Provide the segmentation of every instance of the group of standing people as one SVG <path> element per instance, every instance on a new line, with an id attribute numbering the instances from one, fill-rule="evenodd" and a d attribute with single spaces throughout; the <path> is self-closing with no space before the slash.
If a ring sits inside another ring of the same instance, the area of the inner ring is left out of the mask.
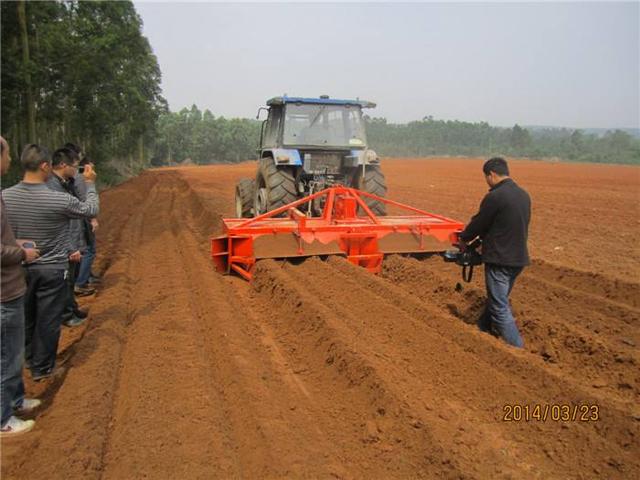
<path id="1" fill-rule="evenodd" d="M 96 253 L 95 234 L 98 224 L 99 201 L 95 183 L 96 173 L 91 162 L 76 145 L 69 143 L 51 155 L 46 148 L 36 144 L 27 145 L 21 154 L 20 162 L 24 172 L 23 180 L 15 186 L 2 191 L 1 225 L 2 267 L 1 278 L 2 352 L 0 401 L 1 405 L 1 437 L 11 436 L 30 431 L 36 423 L 32 420 L 21 420 L 19 416 L 33 411 L 41 404 L 41 400 L 26 398 L 22 376 L 23 365 L 28 368 L 34 381 L 40 381 L 59 375 L 63 370 L 55 365 L 61 326 L 75 327 L 87 320 L 88 312 L 79 308 L 75 296 L 94 294 L 99 278 L 91 274 L 91 266 Z M 9 145 L 1 136 L 2 175 L 8 171 L 11 160 Z"/>

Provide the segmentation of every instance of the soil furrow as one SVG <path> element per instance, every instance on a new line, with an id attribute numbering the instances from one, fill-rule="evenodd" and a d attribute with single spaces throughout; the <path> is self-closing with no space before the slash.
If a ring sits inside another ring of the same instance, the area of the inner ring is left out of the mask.
<path id="1" fill-rule="evenodd" d="M 210 364 L 203 355 L 203 345 L 196 325 L 199 319 L 194 317 L 189 307 L 189 293 L 179 261 L 179 245 L 170 228 L 171 216 L 175 195 L 171 182 L 164 181 L 161 188 L 151 193 L 152 200 L 143 211 L 142 232 L 137 244 L 135 277 L 141 279 L 137 284 L 128 327 L 128 338 L 123 354 L 112 428 L 105 460 L 104 478 L 120 478 L 130 475 L 137 477 L 160 471 L 171 477 L 179 477 L 198 470 L 217 475 L 228 475 L 230 468 L 225 456 L 220 454 L 224 440 L 215 426 L 222 421 L 216 407 L 217 399 L 209 387 L 210 383 L 207 373 Z M 183 462 L 174 462 L 175 455 L 183 458 Z M 149 271 L 144 267 L 152 263 L 155 269 Z"/>
<path id="2" fill-rule="evenodd" d="M 531 284 L 526 274 L 519 279 L 513 294 L 514 313 L 520 322 L 526 349 L 562 369 L 572 370 L 572 379 L 581 380 L 582 385 L 598 397 L 609 398 L 613 396 L 626 403 L 637 401 L 640 390 L 640 380 L 637 369 L 629 368 L 639 363 L 638 355 L 632 346 L 623 343 L 637 336 L 635 329 L 629 328 L 623 332 L 616 328 L 615 333 L 608 327 L 599 327 L 610 335 L 602 335 L 588 331 L 583 325 L 593 323 L 606 323 L 597 312 L 585 308 L 577 302 L 569 305 L 565 304 L 565 297 L 558 298 L 553 290 L 540 288 L 535 283 Z M 466 322 L 474 324 L 484 307 L 484 292 L 475 283 L 464 287 L 464 292 L 453 289 L 454 277 L 445 273 L 449 271 L 438 258 L 421 262 L 396 256 L 385 260 L 384 276 L 409 291 L 429 298 L 431 302 Z"/>
<path id="3" fill-rule="evenodd" d="M 193 308 L 198 311 L 206 350 L 212 365 L 212 382 L 220 389 L 221 403 L 218 407 L 224 409 L 235 444 L 228 447 L 235 453 L 240 477 L 277 477 L 285 475 L 303 476 L 305 470 L 323 476 L 344 471 L 339 462 L 326 460 L 333 448 L 331 443 L 327 442 L 316 418 L 317 412 L 308 412 L 310 401 L 303 384 L 296 377 L 283 359 L 271 336 L 241 292 L 248 289 L 248 285 L 236 279 L 225 279 L 215 272 L 206 251 L 202 247 L 198 222 L 202 215 L 202 207 L 190 191 L 184 191 L 179 217 L 189 226 L 180 236 L 180 243 L 183 247 L 181 257 L 192 291 Z"/>
<path id="4" fill-rule="evenodd" d="M 625 305 L 636 309 L 640 308 L 640 285 L 629 281 L 608 278 L 600 273 L 579 271 L 536 259 L 532 262 L 531 275 L 546 281 L 555 286 L 559 285 L 567 289 L 584 293 L 588 296 L 594 296 L 603 301 Z"/>
<path id="5" fill-rule="evenodd" d="M 388 298 L 388 302 L 411 313 L 413 318 L 426 318 L 422 330 L 426 328 L 438 331 L 445 338 L 449 337 L 468 352 L 472 352 L 477 366 L 486 361 L 491 365 L 501 365 L 504 381 L 509 387 L 499 388 L 501 378 L 494 372 L 490 372 L 493 376 L 485 382 L 477 382 L 487 374 L 482 368 L 472 376 L 473 378 L 459 385 L 458 391 L 478 399 L 482 397 L 489 399 L 496 393 L 504 398 L 504 389 L 510 389 L 509 399 L 519 398 L 521 403 L 525 398 L 530 402 L 568 402 L 594 402 L 595 398 L 582 390 L 563 383 L 559 376 L 550 376 L 544 363 L 534 361 L 521 353 L 499 344 L 492 338 L 464 325 L 452 323 L 450 319 L 434 313 L 429 307 L 412 302 L 410 297 L 403 296 L 395 286 L 355 268 L 343 260 L 329 260 L 337 270 L 342 270 L 354 288 L 360 286 L 363 290 L 362 296 L 366 297 L 365 292 L 372 296 L 370 303 L 376 305 L 375 312 L 381 311 L 382 306 L 372 300 L 376 297 Z M 637 425 L 631 426 L 630 420 L 637 414 L 630 406 L 622 412 L 616 404 L 600 402 L 602 408 L 608 410 L 607 428 L 596 425 L 586 431 L 572 433 L 590 438 L 589 442 L 599 443 L 608 453 L 614 453 L 620 446 L 630 453 L 633 440 L 638 434 Z M 449 347 L 448 351 L 451 356 L 464 364 L 473 363 L 462 360 L 463 356 Z M 407 334 L 415 338 L 420 329 L 420 323 L 414 324 Z M 399 321 L 397 326 L 387 325 L 385 331 L 393 331 L 397 334 L 399 330 L 398 326 L 407 324 Z M 508 379 L 516 377 L 526 379 L 518 388 Z M 349 287 L 342 285 L 335 293 L 351 291 Z M 472 336 L 481 335 L 482 342 L 474 342 Z M 450 371 L 442 362 L 440 355 L 440 368 L 445 371 Z M 412 345 L 399 339 L 395 343 L 399 345 Z M 499 408 L 489 400 L 480 403 Z M 327 283 L 321 288 L 334 294 Z M 602 440 L 594 437 L 594 433 L 606 436 Z M 552 434 L 554 426 L 542 425 L 543 429 L 551 428 Z M 491 389 L 483 390 L 482 385 L 491 385 Z M 566 451 L 567 456 L 573 456 L 576 452 Z M 462 377 L 459 372 L 453 379 L 457 380 Z M 630 461 L 634 469 L 638 467 L 636 462 Z M 390 316 L 375 316 L 383 320 Z M 456 394 L 456 390 L 451 390 L 448 395 Z M 356 303 L 353 298 L 348 303 Z M 581 457 L 572 459 L 578 462 Z M 626 457 L 629 463 L 631 457 Z M 447 342 L 443 342 L 444 349 Z"/>
<path id="6" fill-rule="evenodd" d="M 362 466 L 370 474 L 393 478 L 417 475 L 421 477 L 457 477 L 462 474 L 452 455 L 439 447 L 437 438 L 405 408 L 403 398 L 395 396 L 372 363 L 373 359 L 362 355 L 358 340 L 352 331 L 341 322 L 332 305 L 302 286 L 298 278 L 291 276 L 292 267 L 265 260 L 258 265 L 259 274 L 254 284 L 257 297 L 262 301 L 278 342 L 283 345 L 283 349 L 305 373 L 305 382 L 314 392 L 314 398 L 320 398 L 328 407 L 329 417 L 338 416 L 341 431 L 336 440 L 344 444 L 345 452 L 361 451 L 366 460 Z M 415 444 L 430 445 L 430 452 L 415 450 Z"/>

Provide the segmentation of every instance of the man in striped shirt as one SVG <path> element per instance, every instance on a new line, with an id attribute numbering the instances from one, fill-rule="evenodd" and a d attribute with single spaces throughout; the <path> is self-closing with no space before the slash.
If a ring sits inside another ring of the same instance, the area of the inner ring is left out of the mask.
<path id="1" fill-rule="evenodd" d="M 68 273 L 70 245 L 69 236 L 70 218 L 95 217 L 100 209 L 95 186 L 96 173 L 92 168 L 85 169 L 84 175 L 87 185 L 87 198 L 84 203 L 67 193 L 53 191 L 45 183 L 51 172 L 51 157 L 48 151 L 39 145 L 32 144 L 26 146 L 21 156 L 21 165 L 25 171 L 23 181 L 2 192 L 10 224 L 17 239 L 31 239 L 40 253 L 40 257 L 26 265 L 27 291 L 25 295 L 25 351 L 26 361 L 34 380 L 41 380 L 55 374 L 55 363 L 62 317 L 66 302 L 66 277 Z"/>

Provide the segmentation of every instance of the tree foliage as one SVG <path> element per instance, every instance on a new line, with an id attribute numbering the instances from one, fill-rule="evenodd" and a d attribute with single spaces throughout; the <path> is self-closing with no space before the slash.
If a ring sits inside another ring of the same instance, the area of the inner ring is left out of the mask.
<path id="1" fill-rule="evenodd" d="M 156 165 L 179 163 L 187 160 L 199 164 L 237 162 L 255 158 L 258 148 L 261 123 L 255 120 L 241 119 L 226 119 L 222 117 L 216 117 L 207 109 L 203 113 L 194 105 L 189 109 L 184 109 L 177 113 L 172 112 L 161 115 L 158 121 L 158 134 L 153 162 Z"/>
<path id="2" fill-rule="evenodd" d="M 2 133 L 10 142 L 15 156 L 27 143 L 36 142 L 53 149 L 67 142 L 79 143 L 97 163 L 113 158 L 144 167 L 148 156 L 145 149 L 153 144 L 156 122 L 160 113 L 166 110 L 166 101 L 161 97 L 159 67 L 148 41 L 141 33 L 141 20 L 130 1 L 45 1 L 39 2 L 3 1 L 1 5 L 2 23 Z"/>

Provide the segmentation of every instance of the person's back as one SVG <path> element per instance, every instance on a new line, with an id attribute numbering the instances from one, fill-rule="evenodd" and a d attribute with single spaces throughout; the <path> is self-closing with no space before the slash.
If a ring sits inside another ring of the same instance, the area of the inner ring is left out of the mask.
<path id="1" fill-rule="evenodd" d="M 508 178 L 496 185 L 487 196 L 487 201 L 495 204 L 496 209 L 493 221 L 483 238 L 483 262 L 507 266 L 525 266 L 529 264 L 529 258 L 527 246 L 528 232 L 528 227 L 530 219 L 531 201 L 527 192 L 516 184 L 512 179 Z"/>
<path id="2" fill-rule="evenodd" d="M 482 241 L 482 254 L 487 292 L 487 305 L 477 324 L 480 330 L 501 336 L 507 343 L 517 347 L 523 347 L 523 343 L 509 304 L 509 296 L 518 276 L 529 263 L 529 258 L 527 246 L 528 228 L 531 213 L 531 200 L 527 192 L 518 186 L 509 176 L 507 161 L 500 157 L 493 157 L 483 164 L 483 172 L 490 191 L 482 200 L 479 210 L 459 236 L 463 248 L 468 248 L 467 243 L 474 241 L 478 236 Z"/>
<path id="3" fill-rule="evenodd" d="M 95 190 L 89 189 L 88 196 L 86 204 L 82 204 L 76 199 L 66 193 L 51 190 L 45 183 L 35 184 L 22 182 L 3 191 L 2 195 L 8 210 L 9 221 L 17 238 L 34 240 L 42 256 L 30 265 L 30 267 L 41 265 L 67 265 L 70 247 L 69 242 L 69 219 L 96 215 L 98 211 L 98 202 Z M 78 209 L 79 204 L 84 206 Z"/>

